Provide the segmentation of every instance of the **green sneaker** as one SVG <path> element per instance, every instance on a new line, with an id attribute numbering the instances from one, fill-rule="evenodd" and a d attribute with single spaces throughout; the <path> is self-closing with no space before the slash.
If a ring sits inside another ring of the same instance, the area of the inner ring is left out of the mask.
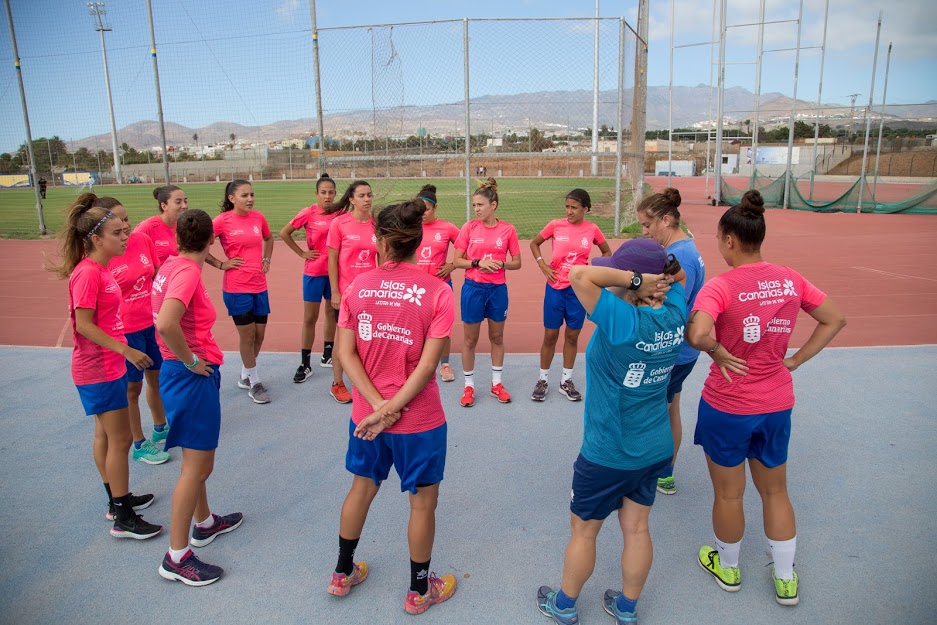
<path id="1" fill-rule="evenodd" d="M 671 495 L 675 494 L 676 490 L 675 480 L 673 476 L 663 478 L 658 478 L 657 485 L 657 492 L 667 495 Z"/>
<path id="2" fill-rule="evenodd" d="M 144 440 L 139 449 L 133 446 L 133 460 L 153 465 L 157 465 L 167 462 L 170 458 L 170 454 L 157 448 L 150 440 Z"/>
<path id="3" fill-rule="evenodd" d="M 775 575 L 773 570 L 772 575 L 776 592 L 776 600 L 779 605 L 792 606 L 799 604 L 798 585 L 798 576 L 795 570 L 792 580 L 779 579 Z"/>
<path id="4" fill-rule="evenodd" d="M 722 567 L 719 558 L 718 550 L 709 546 L 705 546 L 700 548 L 698 555 L 698 561 L 701 567 L 712 575 L 719 586 L 724 590 L 728 592 L 736 592 L 740 590 L 740 571 L 739 567 Z"/>
<path id="5" fill-rule="evenodd" d="M 170 429 L 167 424 L 161 432 L 154 430 L 152 432 L 151 441 L 156 445 L 164 444 L 167 438 Z"/>

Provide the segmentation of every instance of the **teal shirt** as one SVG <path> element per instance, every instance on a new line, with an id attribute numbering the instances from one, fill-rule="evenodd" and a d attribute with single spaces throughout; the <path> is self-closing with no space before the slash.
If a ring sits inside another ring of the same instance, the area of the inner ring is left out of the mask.
<path id="1" fill-rule="evenodd" d="M 686 319 L 686 307 L 684 287 L 673 283 L 662 308 L 635 307 L 604 289 L 589 319 L 598 326 L 586 350 L 586 381 L 584 431 L 581 453 L 588 461 L 610 468 L 625 470 L 642 469 L 673 456 L 673 445 L 666 394 L 669 377 L 683 342 Z"/>

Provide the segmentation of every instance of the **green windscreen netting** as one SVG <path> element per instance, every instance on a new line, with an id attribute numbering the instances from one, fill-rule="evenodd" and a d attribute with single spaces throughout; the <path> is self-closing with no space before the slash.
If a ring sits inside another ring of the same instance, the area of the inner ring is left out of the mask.
<path id="1" fill-rule="evenodd" d="M 937 214 L 937 184 L 915 185 L 912 189 L 906 185 L 896 186 L 883 183 L 876 185 L 869 179 L 858 179 L 846 188 L 841 183 L 830 187 L 829 183 L 816 181 L 813 199 L 809 199 L 810 178 L 809 174 L 791 180 L 788 208 L 813 212 L 857 212 L 861 205 L 861 213 L 874 213 Z M 760 191 L 767 207 L 783 207 L 786 177 L 771 178 L 756 171 L 754 177 L 748 180 L 750 187 L 743 189 L 731 185 L 723 178 L 721 187 L 723 203 L 729 205 L 737 204 L 746 190 L 753 188 Z"/>

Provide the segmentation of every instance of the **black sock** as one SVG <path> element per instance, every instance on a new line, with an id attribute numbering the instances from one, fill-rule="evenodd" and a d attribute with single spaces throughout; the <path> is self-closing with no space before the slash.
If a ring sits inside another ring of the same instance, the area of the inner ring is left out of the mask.
<path id="1" fill-rule="evenodd" d="M 104 483 L 103 485 L 106 492 L 107 493 L 108 503 L 109 508 L 113 506 L 113 499 L 109 484 L 110 483 Z"/>
<path id="2" fill-rule="evenodd" d="M 428 575 L 430 560 L 423 563 L 414 562 L 411 558 L 410 562 L 411 572 L 411 583 L 410 590 L 416 592 L 421 595 L 425 595 L 428 590 Z"/>
<path id="3" fill-rule="evenodd" d="M 114 497 L 113 502 L 116 516 L 121 522 L 125 522 L 132 518 L 135 514 L 131 505 L 130 498 L 130 493 L 120 497 Z"/>
<path id="4" fill-rule="evenodd" d="M 334 342 L 326 341 L 324 343 L 323 357 L 327 360 L 332 358 L 332 354 Z"/>
<path id="5" fill-rule="evenodd" d="M 307 367 L 311 367 L 310 366 L 311 349 L 302 349 L 301 352 L 302 364 Z"/>
<path id="6" fill-rule="evenodd" d="M 351 575 L 354 569 L 354 554 L 360 538 L 352 539 L 347 539 L 339 536 L 339 553 L 338 562 L 336 566 L 335 572 L 340 574 Z"/>

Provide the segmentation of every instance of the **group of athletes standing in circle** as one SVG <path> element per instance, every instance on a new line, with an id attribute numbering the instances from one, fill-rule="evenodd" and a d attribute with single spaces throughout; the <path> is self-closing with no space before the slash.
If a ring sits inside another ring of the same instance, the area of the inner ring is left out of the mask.
<path id="1" fill-rule="evenodd" d="M 584 400 L 572 379 L 580 332 L 587 316 L 597 327 L 584 355 L 587 363 L 583 442 L 573 472 L 569 540 L 560 588 L 540 587 L 537 608 L 558 624 L 577 623 L 577 599 L 596 562 L 595 539 L 606 517 L 617 511 L 624 541 L 621 590 L 606 591 L 602 606 L 620 623 L 636 623 L 636 604 L 651 566 L 652 548 L 647 519 L 656 493 L 675 494 L 674 465 L 682 438 L 679 391 L 703 350 L 713 359 L 700 401 L 694 442 L 704 448 L 714 491 L 713 522 L 716 546 L 700 548 L 697 561 L 725 591 L 739 590 L 746 459 L 762 500 L 765 532 L 772 552 L 775 599 L 786 606 L 799 602 L 794 514 L 787 492 L 786 461 L 794 399 L 791 372 L 818 353 L 846 323 L 843 316 L 825 294 L 792 269 L 762 261 L 760 250 L 766 231 L 762 198 L 753 190 L 721 217 L 717 233 L 719 252 L 732 269 L 704 284 L 704 264 L 693 242 L 680 227 L 680 192 L 669 188 L 644 200 L 636 211 L 646 238 L 627 241 L 613 253 L 599 229 L 584 217 L 591 207 L 589 193 L 577 188 L 565 197 L 565 217 L 550 222 L 529 244 L 546 280 L 540 374 L 530 398 L 544 402 L 560 328 L 566 323 L 560 392 L 571 401 Z M 407 613 L 420 613 L 454 595 L 455 576 L 430 573 L 436 509 L 446 458 L 447 425 L 436 379 L 455 380 L 448 353 L 454 316 L 453 269 L 466 270 L 460 297 L 464 328 L 462 407 L 475 404 L 474 363 L 481 322 L 487 320 L 492 352 L 491 395 L 504 404 L 512 400 L 502 380 L 508 297 L 504 272 L 522 267 L 515 227 L 499 218 L 497 184 L 491 177 L 473 193 L 474 218 L 460 229 L 436 216 L 436 187 L 425 184 L 415 198 L 372 213 L 373 192 L 366 181 L 354 181 L 336 203 L 336 182 L 324 174 L 316 183 L 317 203 L 300 211 L 279 233 L 287 246 L 304 259 L 301 362 L 292 379 L 299 384 L 312 376 L 311 352 L 322 300 L 327 301 L 321 366 L 333 368 L 332 398 L 352 405 L 346 466 L 354 477 L 341 511 L 338 561 L 327 592 L 342 597 L 368 577 L 367 563 L 353 560 L 370 505 L 393 465 L 410 500 L 409 543 L 411 582 L 403 604 Z M 181 471 L 172 498 L 170 546 L 158 570 L 162 577 L 198 587 L 219 580 L 223 569 L 200 560 L 188 546 L 201 547 L 242 524 L 243 514 L 216 515 L 209 508 L 206 488 L 219 438 L 222 353 L 211 333 L 216 315 L 200 274 L 205 263 L 224 272 L 223 301 L 237 328 L 243 365 L 237 383 L 256 404 L 271 401 L 256 368 L 270 311 L 265 275 L 270 269 L 274 241 L 248 181 L 228 183 L 218 217 L 188 207 L 184 191 L 171 185 L 154 190 L 160 212 L 132 229 L 126 210 L 116 199 L 83 194 L 68 208 L 61 262 L 49 268 L 69 280 L 69 307 L 74 331 L 73 378 L 86 414 L 95 417 L 94 458 L 107 494 L 112 536 L 147 539 L 163 531 L 138 515 L 155 496 L 130 494 L 128 456 L 154 464 L 167 461 L 170 447 L 182 447 Z M 807 342 L 789 358 L 785 352 L 800 309 L 819 322 Z M 138 404 L 144 378 L 154 423 L 151 441 L 143 435 Z M 217 237 L 228 259 L 215 259 L 208 250 Z M 541 245 L 552 239 L 552 261 L 544 261 Z M 307 236 L 305 250 L 291 236 L 301 227 Z M 588 264 L 593 245 L 601 255 Z"/>

